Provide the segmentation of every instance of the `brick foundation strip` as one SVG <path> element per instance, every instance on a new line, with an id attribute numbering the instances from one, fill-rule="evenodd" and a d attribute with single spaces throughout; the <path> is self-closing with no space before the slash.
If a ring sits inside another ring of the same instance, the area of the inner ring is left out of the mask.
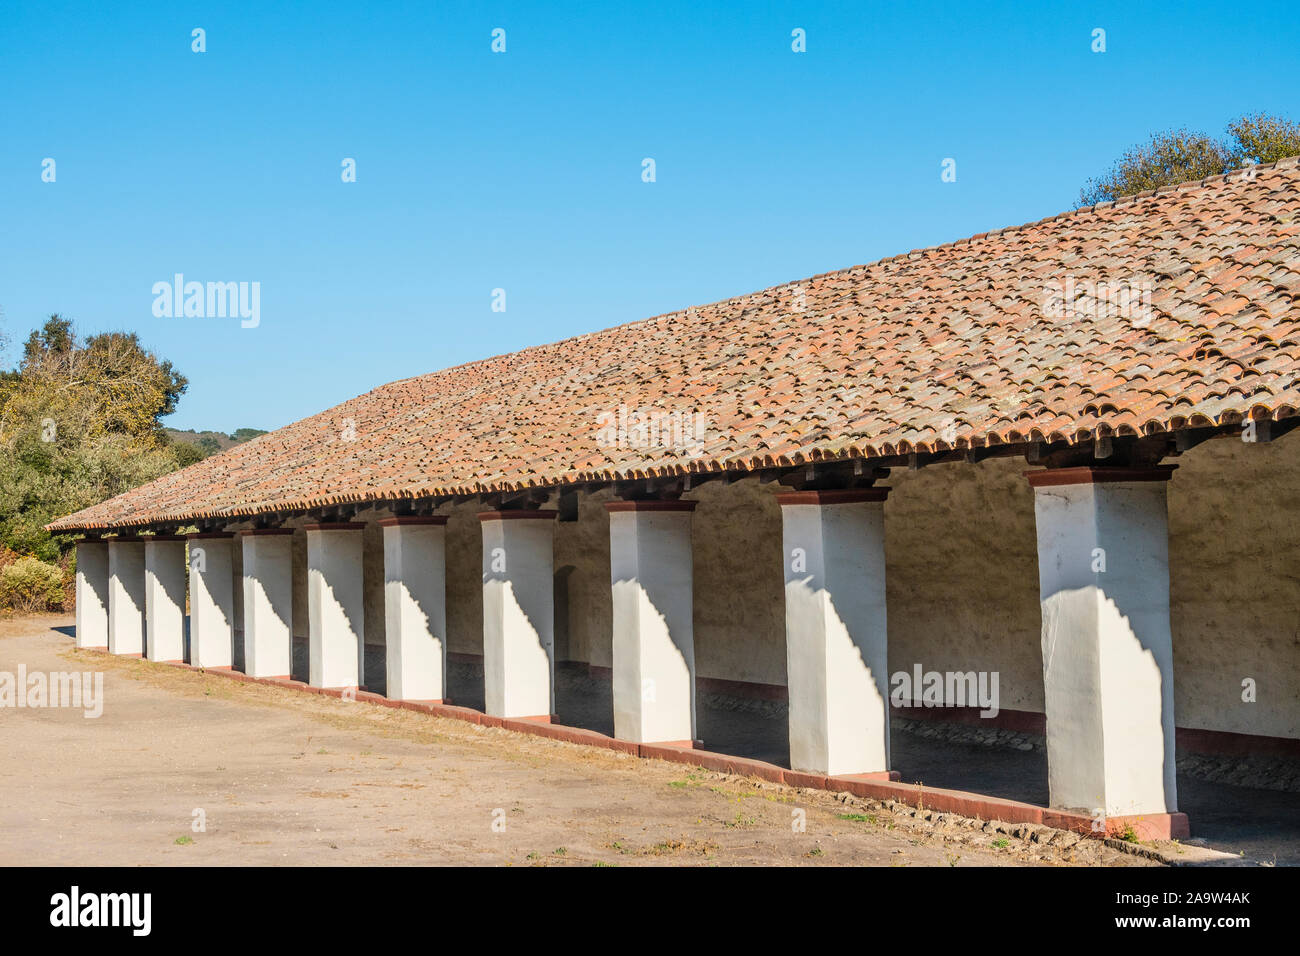
<path id="1" fill-rule="evenodd" d="M 259 678 L 228 668 L 203 668 L 180 662 L 163 665 L 199 672 L 205 671 L 242 681 L 338 698 L 349 698 L 394 709 L 408 710 L 570 743 L 596 747 L 648 759 L 657 759 L 794 787 L 849 793 L 861 798 L 896 802 L 935 811 L 1000 822 L 1038 824 L 1072 831 L 1086 837 L 1122 836 L 1131 829 L 1139 840 L 1187 838 L 1190 834 L 1188 819 L 1182 812 L 1106 818 L 1104 830 L 1094 828 L 1094 819 L 1085 814 L 966 792 L 901 783 L 898 771 L 875 774 L 832 776 L 795 771 L 762 761 L 686 747 L 623 741 L 595 731 L 561 725 L 541 718 L 510 719 L 491 716 L 471 708 L 434 701 L 397 701 L 372 692 L 350 688 L 318 688 L 297 680 L 273 677 Z M 82 648 L 108 654 L 104 648 Z"/>

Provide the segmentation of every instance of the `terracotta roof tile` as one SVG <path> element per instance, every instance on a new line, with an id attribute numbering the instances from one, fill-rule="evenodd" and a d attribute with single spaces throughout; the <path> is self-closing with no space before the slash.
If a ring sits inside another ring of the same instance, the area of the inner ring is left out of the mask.
<path id="1" fill-rule="evenodd" d="M 1093 207 L 844 270 L 390 384 L 52 524 L 58 530 L 100 529 L 394 498 L 484 492 L 681 472 L 791 465 L 840 456 L 878 456 L 949 449 L 944 433 L 962 448 L 1023 440 L 1086 440 L 1098 434 L 1151 433 L 1194 425 L 1234 423 L 1249 414 L 1290 417 L 1300 405 L 1300 165 L 1293 159 L 1256 170 L 1253 181 L 1234 173 Z M 622 409 L 703 419 L 700 444 L 603 447 L 600 417 Z M 1150 322 L 1095 312 L 1099 298 L 1085 282 L 1138 282 L 1150 279 Z M 1075 310 L 1059 316 L 1045 309 L 1045 286 L 1072 278 L 1076 284 Z"/>

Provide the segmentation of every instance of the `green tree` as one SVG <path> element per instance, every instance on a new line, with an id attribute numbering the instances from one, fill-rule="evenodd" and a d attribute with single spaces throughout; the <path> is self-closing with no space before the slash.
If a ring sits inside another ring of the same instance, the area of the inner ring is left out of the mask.
<path id="1" fill-rule="evenodd" d="M 203 448 L 192 443 L 177 441 L 172 441 L 171 447 L 176 458 L 178 465 L 183 468 L 202 460 L 207 456 Z"/>
<path id="2" fill-rule="evenodd" d="M 89 506 L 173 470 L 192 457 L 166 440 L 159 421 L 174 410 L 187 382 L 171 365 L 144 349 L 135 335 L 116 331 L 79 340 L 68 320 L 55 315 L 27 339 L 18 370 L 0 378 L 0 545 L 53 562 L 70 544 L 71 538 L 50 536 L 42 527 L 55 517 Z"/>
<path id="3" fill-rule="evenodd" d="M 65 354 L 72 350 L 74 342 L 71 322 L 56 314 L 52 315 L 42 328 L 31 333 L 24 347 L 23 366 L 40 362 L 44 357 L 52 353 Z"/>
<path id="4" fill-rule="evenodd" d="M 1180 130 L 1156 133 L 1147 144 L 1133 147 L 1123 154 L 1107 173 L 1086 183 L 1080 194 L 1080 204 L 1085 206 L 1113 200 L 1152 189 L 1205 178 L 1253 163 L 1270 163 L 1285 157 L 1300 155 L 1300 125 L 1285 119 L 1260 114 L 1242 117 L 1229 124 L 1226 138 L 1218 139 L 1199 132 Z"/>
<path id="5" fill-rule="evenodd" d="M 1284 158 L 1300 155 L 1300 123 L 1261 114 L 1244 116 L 1229 125 L 1228 132 L 1234 144 L 1233 149 L 1232 166 L 1241 166 L 1249 163 L 1268 164 Z"/>

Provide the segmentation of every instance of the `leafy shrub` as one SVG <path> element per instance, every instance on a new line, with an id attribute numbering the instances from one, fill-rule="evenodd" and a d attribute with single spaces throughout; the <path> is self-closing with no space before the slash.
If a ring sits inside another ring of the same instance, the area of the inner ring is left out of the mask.
<path id="1" fill-rule="evenodd" d="M 25 613 L 61 608 L 65 600 L 64 571 L 58 566 L 30 556 L 18 559 L 4 566 L 0 573 L 0 605 Z"/>

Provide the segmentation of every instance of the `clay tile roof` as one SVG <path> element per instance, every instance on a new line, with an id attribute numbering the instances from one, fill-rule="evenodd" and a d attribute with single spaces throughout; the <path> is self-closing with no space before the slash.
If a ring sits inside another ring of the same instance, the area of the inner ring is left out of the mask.
<path id="1" fill-rule="evenodd" d="M 1284 418 L 1300 407 L 1300 167 L 1294 159 L 1125 199 L 626 325 L 393 383 L 53 523 L 52 530 L 93 530 L 397 498 L 484 492 L 720 469 L 748 470 L 841 457 L 874 457 L 1030 440 L 1085 441 L 1098 434 L 1145 434 L 1195 425 L 1235 423 L 1245 416 Z M 678 434 L 618 440 L 619 409 L 660 415 Z M 1149 289 L 1149 312 L 1109 301 L 1090 282 Z M 1046 308 L 1047 290 L 1072 281 L 1073 308 Z"/>

